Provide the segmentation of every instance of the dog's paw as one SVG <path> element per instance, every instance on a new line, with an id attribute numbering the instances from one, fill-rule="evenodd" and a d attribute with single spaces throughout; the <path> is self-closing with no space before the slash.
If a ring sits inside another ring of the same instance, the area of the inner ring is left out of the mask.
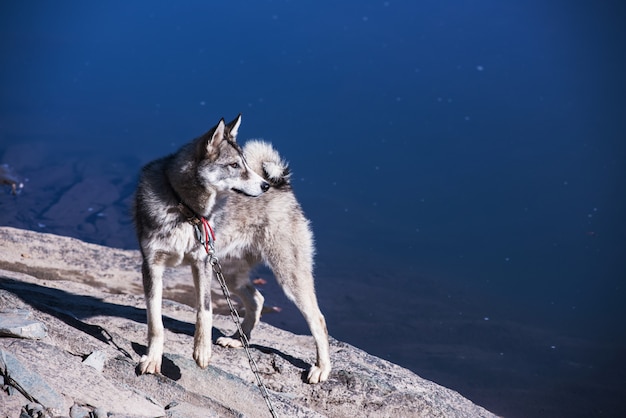
<path id="1" fill-rule="evenodd" d="M 308 384 L 315 384 L 323 382 L 327 380 L 329 376 L 331 370 L 328 368 L 323 369 L 317 366 L 312 366 L 308 373 L 307 380 Z"/>
<path id="2" fill-rule="evenodd" d="M 210 343 L 208 344 L 195 344 L 194 350 L 193 357 L 199 367 L 203 369 L 209 365 L 212 353 L 211 352 L 211 347 Z"/>
<path id="3" fill-rule="evenodd" d="M 234 348 L 241 348 L 243 347 L 242 343 L 239 339 L 228 337 L 221 337 L 217 339 L 216 343 L 221 346 L 225 347 Z"/>
<path id="4" fill-rule="evenodd" d="M 157 374 L 161 372 L 161 357 L 155 358 L 150 357 L 146 355 L 143 355 L 140 360 L 139 366 L 139 370 L 140 374 Z"/>

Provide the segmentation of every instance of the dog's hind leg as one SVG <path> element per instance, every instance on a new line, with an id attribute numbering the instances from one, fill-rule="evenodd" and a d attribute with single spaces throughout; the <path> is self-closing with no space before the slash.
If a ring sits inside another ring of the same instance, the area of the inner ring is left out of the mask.
<path id="1" fill-rule="evenodd" d="M 223 264 L 225 276 L 229 291 L 238 297 L 244 305 L 245 313 L 241 327 L 247 339 L 250 340 L 252 330 L 258 323 L 260 319 L 264 301 L 263 297 L 261 294 L 250 281 L 249 276 L 251 266 L 257 263 L 257 258 L 252 259 L 225 259 Z M 217 344 L 226 347 L 230 347 L 241 348 L 242 344 L 238 330 L 230 337 L 221 337 L 216 340 Z"/>
<path id="2" fill-rule="evenodd" d="M 161 307 L 162 303 L 162 280 L 164 268 L 162 265 L 151 265 L 144 259 L 142 266 L 143 285 L 146 302 L 148 333 L 148 345 L 147 354 L 142 356 L 139 365 L 139 371 L 141 374 L 148 373 L 160 373 L 161 369 L 164 339 L 164 329 L 162 319 Z"/>
<path id="3" fill-rule="evenodd" d="M 327 380 L 331 370 L 328 335 L 325 319 L 319 308 L 315 292 L 312 271 L 312 262 L 305 262 L 303 254 L 298 254 L 294 244 L 292 256 L 289 263 L 284 260 L 268 260 L 277 280 L 283 289 L 288 298 L 294 302 L 301 312 L 308 324 L 316 345 L 317 353 L 316 363 L 308 372 L 307 381 L 312 384 L 322 382 Z"/>
<path id="4" fill-rule="evenodd" d="M 212 352 L 212 341 L 211 337 L 212 325 L 212 305 L 208 298 L 210 295 L 210 289 L 212 270 L 207 259 L 192 264 L 192 271 L 196 293 L 197 314 L 194 338 L 194 348 L 193 357 L 199 367 L 206 368 L 209 364 Z"/>

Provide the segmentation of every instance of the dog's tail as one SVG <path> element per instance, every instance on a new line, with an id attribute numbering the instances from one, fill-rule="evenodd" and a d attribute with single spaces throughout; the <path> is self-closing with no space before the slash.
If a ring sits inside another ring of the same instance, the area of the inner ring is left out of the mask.
<path id="1" fill-rule="evenodd" d="M 260 140 L 249 140 L 244 144 L 243 151 L 246 161 L 251 168 L 260 175 L 274 187 L 278 188 L 290 185 L 290 169 L 287 162 L 281 158 L 277 151 L 273 148 L 271 144 Z"/>

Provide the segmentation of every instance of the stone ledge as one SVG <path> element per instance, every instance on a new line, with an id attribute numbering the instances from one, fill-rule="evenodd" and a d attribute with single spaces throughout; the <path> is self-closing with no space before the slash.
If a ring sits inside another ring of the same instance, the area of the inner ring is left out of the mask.
<path id="1" fill-rule="evenodd" d="M 42 403 L 49 416 L 69 416 L 72 408 L 115 417 L 138 416 L 202 417 L 211 416 L 269 416 L 243 351 L 214 346 L 211 367 L 200 370 L 192 359 L 194 310 L 186 305 L 165 300 L 163 309 L 166 337 L 163 375 L 137 376 L 135 370 L 138 360 L 145 351 L 146 329 L 143 297 L 121 290 L 140 286 L 141 278 L 137 269 L 127 269 L 137 261 L 137 252 L 100 247 L 74 239 L 8 228 L 0 228 L 0 263 L 5 270 L 0 271 L 0 310 L 26 310 L 47 328 L 47 335 L 38 340 L 9 337 L 0 338 L 0 351 L 14 360 L 3 368 L 5 391 L 0 392 L 1 416 L 17 416 L 20 408 L 30 403 Z M 260 368 L 264 382 L 270 391 L 274 407 L 279 416 L 302 417 L 330 416 L 335 417 L 373 416 L 452 417 L 491 417 L 495 416 L 453 391 L 422 378 L 408 370 L 371 355 L 348 344 L 331 339 L 331 355 L 333 370 L 328 381 L 318 385 L 304 384 L 304 375 L 316 357 L 312 337 L 292 334 L 261 322 L 252 339 L 252 353 Z M 11 381 L 19 381 L 21 369 L 37 375 L 53 401 L 40 394 L 26 393 L 30 398 L 11 388 Z M 234 327 L 229 317 L 215 314 L 213 338 L 232 333 Z M 100 352 L 104 361 L 102 372 L 84 362 L 93 352 Z M 39 260 L 33 267 L 27 260 L 15 264 L 15 259 L 26 252 Z M 117 276 L 132 283 L 117 283 Z M 61 253 L 72 254 L 67 262 Z M 26 266 L 28 274 L 21 272 L 22 266 Z M 107 282 L 99 286 L 98 277 Z M 82 260 L 78 266 L 70 260 Z M 89 279 L 81 283 L 81 276 Z"/>

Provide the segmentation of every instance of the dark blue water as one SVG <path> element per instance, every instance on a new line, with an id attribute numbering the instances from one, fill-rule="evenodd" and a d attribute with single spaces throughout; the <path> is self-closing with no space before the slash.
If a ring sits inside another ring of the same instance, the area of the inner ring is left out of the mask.
<path id="1" fill-rule="evenodd" d="M 223 116 L 228 120 L 243 112 L 242 138 L 261 137 L 272 142 L 292 164 L 296 192 L 314 226 L 318 250 L 316 274 L 319 299 L 333 335 L 454 389 L 496 413 L 514 417 L 545 416 L 624 416 L 626 333 L 626 246 L 625 201 L 626 155 L 625 10 L 620 1 L 369 1 L 323 2 L 255 0 L 217 4 L 206 2 L 3 2 L 0 6 L 0 160 L 29 180 L 20 196 L 0 195 L 0 223 L 73 236 L 122 248 L 137 248 L 128 209 L 139 166 L 165 154 L 213 126 Z M 267 320 L 299 332 L 307 330 L 295 311 L 286 305 L 284 312 Z M 269 289 L 269 299 L 277 304 L 289 304 Z M 72 185 L 87 180 L 91 186 L 77 193 Z"/>

